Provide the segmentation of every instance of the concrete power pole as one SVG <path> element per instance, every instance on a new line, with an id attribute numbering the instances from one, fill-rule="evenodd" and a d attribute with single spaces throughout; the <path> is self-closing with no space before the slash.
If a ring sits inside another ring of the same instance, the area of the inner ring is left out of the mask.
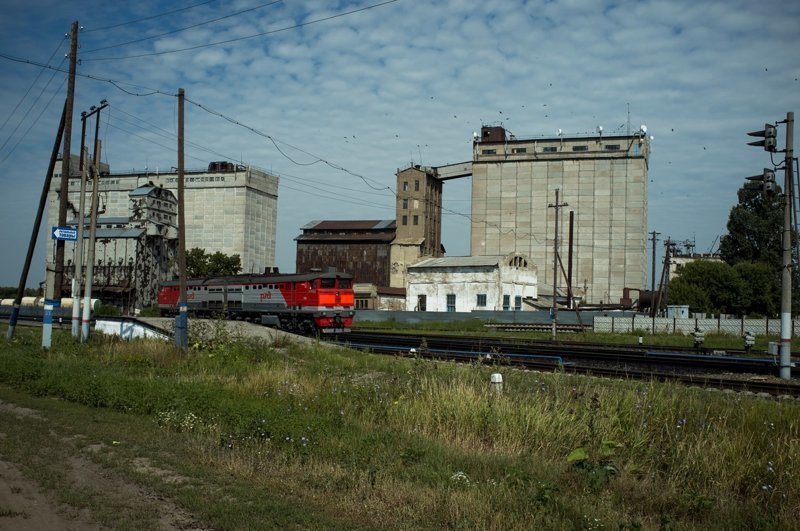
<path id="1" fill-rule="evenodd" d="M 180 87 L 178 95 L 178 218 L 179 260 L 179 312 L 176 322 L 176 332 L 175 336 L 176 346 L 184 351 L 188 349 L 188 313 L 187 294 L 185 232 L 184 183 L 184 106 L 185 94 L 184 89 Z"/>
<path id="2" fill-rule="evenodd" d="M 555 191 L 555 203 L 548 205 L 548 208 L 555 208 L 555 214 L 554 252 L 553 261 L 553 297 L 551 335 L 552 340 L 556 341 L 557 329 L 557 316 L 558 312 L 557 301 L 557 294 L 558 264 L 558 242 L 559 230 L 558 225 L 559 220 L 560 208 L 569 205 L 566 203 L 559 203 L 559 191 L 558 187 Z"/>
<path id="3" fill-rule="evenodd" d="M 792 174 L 793 162 L 793 133 L 794 113 L 789 111 L 785 122 L 786 128 L 784 197 L 784 224 L 782 238 L 782 285 L 781 310 L 780 377 L 784 379 L 791 379 L 791 354 L 792 320 L 791 316 L 792 306 L 792 247 L 791 220 L 793 189 L 793 178 Z"/>

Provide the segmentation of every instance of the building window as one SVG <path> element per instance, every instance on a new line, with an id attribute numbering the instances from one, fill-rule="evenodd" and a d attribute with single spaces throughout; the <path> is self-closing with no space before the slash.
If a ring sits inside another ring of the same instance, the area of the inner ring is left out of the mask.
<path id="1" fill-rule="evenodd" d="M 477 301 L 476 303 L 477 307 L 484 307 L 486 306 L 487 298 L 486 294 L 477 294 Z"/>
<path id="2" fill-rule="evenodd" d="M 572 151 L 577 152 L 589 151 L 588 150 L 588 146 L 584 145 L 574 145 L 576 146 L 572 146 Z"/>
<path id="3" fill-rule="evenodd" d="M 558 147 L 556 146 L 546 146 L 543 148 L 543 152 L 546 153 L 554 153 L 558 151 Z"/>
<path id="4" fill-rule="evenodd" d="M 454 294 L 447 294 L 446 296 L 447 312 L 455 312 L 456 310 L 456 295 Z"/>
<path id="5" fill-rule="evenodd" d="M 512 148 L 512 153 L 515 154 L 521 153 L 525 153 L 527 152 L 527 148 Z"/>
<path id="6" fill-rule="evenodd" d="M 619 145 L 621 144 L 606 144 L 605 146 L 605 150 L 610 151 L 619 151 L 621 146 Z"/>
<path id="7" fill-rule="evenodd" d="M 481 151 L 483 155 L 495 155 L 496 153 L 496 149 L 485 149 Z"/>
<path id="8" fill-rule="evenodd" d="M 419 200 L 415 199 L 413 201 L 413 209 L 417 210 L 418 208 L 419 210 Z"/>
<path id="9" fill-rule="evenodd" d="M 426 311 L 426 295 L 422 294 L 418 295 L 417 306 L 417 311 Z"/>
<path id="10" fill-rule="evenodd" d="M 509 311 L 510 309 L 510 295 L 503 295 L 503 311 Z"/>
<path id="11" fill-rule="evenodd" d="M 402 202 L 402 208 L 405 209 L 403 210 L 408 209 L 408 199 L 403 199 Z"/>
<path id="12" fill-rule="evenodd" d="M 407 215 L 403 215 L 402 218 L 402 225 L 407 225 L 408 221 L 408 217 Z"/>
<path id="13" fill-rule="evenodd" d="M 521 311 L 522 309 L 522 297 L 520 296 L 515 296 L 515 300 L 514 309 L 516 311 Z"/>
<path id="14" fill-rule="evenodd" d="M 403 191 L 408 191 L 408 183 L 409 182 L 405 181 L 403 183 Z"/>
<path id="15" fill-rule="evenodd" d="M 413 225 L 415 225 L 415 226 L 419 224 L 419 217 L 418 215 L 414 215 L 413 218 Z"/>
<path id="16" fill-rule="evenodd" d="M 415 180 L 414 189 L 415 191 L 419 191 L 420 187 L 420 182 L 419 180 Z"/>

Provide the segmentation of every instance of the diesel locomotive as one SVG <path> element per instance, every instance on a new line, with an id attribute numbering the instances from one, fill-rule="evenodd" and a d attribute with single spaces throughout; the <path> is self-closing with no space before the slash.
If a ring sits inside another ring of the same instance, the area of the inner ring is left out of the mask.
<path id="1" fill-rule="evenodd" d="M 340 272 L 314 272 L 305 274 L 269 274 L 259 275 L 249 274 L 200 278 L 187 280 L 187 305 L 189 314 L 204 317 L 220 316 L 230 319 L 243 320 L 305 334 L 319 333 L 348 332 L 352 324 L 354 312 L 354 297 L 352 275 Z M 179 281 L 161 282 L 158 295 L 158 306 L 162 315 L 174 315 L 178 313 Z"/>

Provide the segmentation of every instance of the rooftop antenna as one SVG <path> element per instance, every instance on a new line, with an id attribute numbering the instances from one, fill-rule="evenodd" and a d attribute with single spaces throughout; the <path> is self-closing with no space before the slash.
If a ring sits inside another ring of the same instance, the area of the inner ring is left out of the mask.
<path id="1" fill-rule="evenodd" d="M 630 104 L 626 102 L 627 108 L 627 123 L 626 136 L 630 136 L 630 129 L 631 125 L 630 114 Z"/>

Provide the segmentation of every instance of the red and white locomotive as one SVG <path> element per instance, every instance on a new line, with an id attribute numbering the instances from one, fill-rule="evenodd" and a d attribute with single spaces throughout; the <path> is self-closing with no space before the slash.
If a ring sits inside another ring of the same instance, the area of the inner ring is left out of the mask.
<path id="1" fill-rule="evenodd" d="M 354 295 L 351 275 L 340 272 L 317 272 L 304 274 L 270 274 L 260 275 L 248 274 L 187 280 L 187 305 L 190 314 L 201 316 L 224 315 L 228 319 L 246 320 L 302 333 L 350 331 L 354 313 Z M 175 315 L 178 311 L 179 281 L 167 281 L 161 283 L 158 295 L 158 305 L 162 315 Z"/>

